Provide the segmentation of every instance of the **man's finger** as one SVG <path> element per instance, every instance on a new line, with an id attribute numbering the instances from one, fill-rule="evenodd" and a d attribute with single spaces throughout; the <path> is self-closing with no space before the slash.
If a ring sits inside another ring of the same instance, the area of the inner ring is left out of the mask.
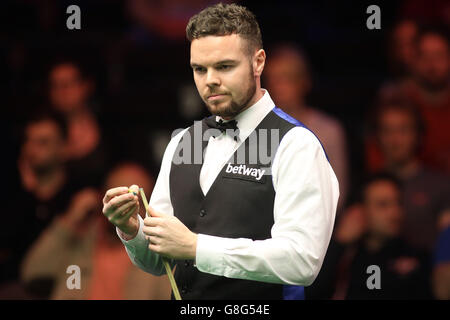
<path id="1" fill-rule="evenodd" d="M 120 208 L 113 211 L 112 212 L 109 216 L 107 214 L 108 219 L 115 224 L 123 220 L 123 217 L 127 215 L 125 214 L 130 212 L 127 211 L 134 206 L 135 206 L 135 203 L 131 202 L 129 202 L 120 207 Z"/>
<path id="2" fill-rule="evenodd" d="M 120 217 L 125 216 L 128 212 L 129 209 L 135 206 L 137 206 L 137 203 L 133 201 L 131 201 L 124 204 L 117 208 L 115 215 L 115 216 L 119 218 Z"/>
<path id="3" fill-rule="evenodd" d="M 126 221 L 133 215 L 134 215 L 137 210 L 138 210 L 139 206 L 137 204 L 136 206 L 130 209 L 122 215 L 122 217 L 118 220 L 122 221 Z"/>
<path id="4" fill-rule="evenodd" d="M 160 245 L 161 243 L 161 238 L 153 236 L 149 236 L 149 243 L 153 245 Z"/>
<path id="5" fill-rule="evenodd" d="M 129 202 L 133 202 L 137 197 L 130 193 L 126 193 L 115 197 L 107 203 L 104 207 L 104 214 L 108 216 L 109 215 L 113 214 L 118 208 L 124 204 Z"/>
<path id="6" fill-rule="evenodd" d="M 143 228 L 143 232 L 144 234 L 146 239 L 150 241 L 150 243 L 158 243 L 158 245 L 161 241 L 161 237 L 160 237 L 155 234 L 155 230 L 149 230 L 152 228 L 144 227 Z"/>
<path id="7" fill-rule="evenodd" d="M 153 209 L 149 204 L 148 206 L 148 210 L 147 212 L 148 216 L 153 217 L 161 217 L 165 216 L 165 214 L 157 211 Z"/>
<path id="8" fill-rule="evenodd" d="M 131 193 L 127 193 L 115 197 L 109 202 L 112 207 L 118 208 L 129 201 L 136 201 L 137 203 L 137 196 L 136 196 Z"/>
<path id="9" fill-rule="evenodd" d="M 161 237 L 162 231 L 160 227 L 152 227 L 144 226 L 143 229 L 143 233 L 148 236 Z"/>
<path id="10" fill-rule="evenodd" d="M 111 199 L 117 196 L 128 192 L 128 188 L 126 187 L 117 187 L 115 188 L 109 189 L 105 194 L 103 201 L 104 204 L 108 203 Z"/>
<path id="11" fill-rule="evenodd" d="M 159 245 L 155 244 L 153 244 L 150 242 L 148 247 L 149 247 L 150 250 L 156 253 L 162 254 L 161 253 L 161 247 Z"/>
<path id="12" fill-rule="evenodd" d="M 146 217 L 144 220 L 144 225 L 149 227 L 153 227 L 157 226 L 161 223 L 162 219 L 158 217 Z"/>

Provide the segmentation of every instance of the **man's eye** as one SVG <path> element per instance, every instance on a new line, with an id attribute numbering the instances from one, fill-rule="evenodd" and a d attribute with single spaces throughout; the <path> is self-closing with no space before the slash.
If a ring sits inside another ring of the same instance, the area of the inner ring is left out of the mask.
<path id="1" fill-rule="evenodd" d="M 231 68 L 231 66 L 229 65 L 222 65 L 217 68 L 220 70 L 227 70 Z"/>
<path id="2" fill-rule="evenodd" d="M 195 67 L 194 70 L 196 72 L 202 73 L 205 72 L 205 68 L 199 67 Z"/>

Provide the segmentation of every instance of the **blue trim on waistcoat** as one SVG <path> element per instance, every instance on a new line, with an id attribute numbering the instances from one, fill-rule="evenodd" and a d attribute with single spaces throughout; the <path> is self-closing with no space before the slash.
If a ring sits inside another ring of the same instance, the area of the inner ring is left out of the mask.
<path id="1" fill-rule="evenodd" d="M 281 118 L 296 126 L 299 126 L 304 128 L 311 132 L 317 139 L 321 145 L 326 157 L 329 163 L 329 159 L 324 147 L 323 146 L 320 140 L 315 133 L 311 130 L 304 124 L 286 113 L 281 109 L 276 106 L 271 110 Z"/>
<path id="2" fill-rule="evenodd" d="M 305 300 L 305 295 L 304 288 L 303 286 L 289 285 L 284 285 L 283 288 L 283 300 Z"/>

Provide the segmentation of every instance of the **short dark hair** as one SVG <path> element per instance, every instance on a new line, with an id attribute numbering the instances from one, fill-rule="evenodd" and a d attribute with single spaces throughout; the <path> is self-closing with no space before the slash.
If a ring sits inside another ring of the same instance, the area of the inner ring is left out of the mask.
<path id="1" fill-rule="evenodd" d="M 397 190 L 401 191 L 403 187 L 401 181 L 394 175 L 388 172 L 384 171 L 381 171 L 368 176 L 363 180 L 362 187 L 360 190 L 360 194 L 359 196 L 361 203 L 363 203 L 367 200 L 366 197 L 366 193 L 368 188 L 373 184 L 381 181 L 385 181 L 390 183 L 395 186 Z"/>
<path id="2" fill-rule="evenodd" d="M 220 3 L 206 8 L 197 14 L 190 18 L 186 28 L 186 33 L 187 39 L 191 42 L 196 39 L 208 36 L 222 36 L 234 34 L 239 35 L 248 41 L 248 51 L 252 54 L 254 50 L 261 49 L 263 46 L 261 32 L 258 24 L 255 15 L 246 8 L 235 4 L 224 4 Z"/>
<path id="3" fill-rule="evenodd" d="M 370 125 L 372 132 L 379 143 L 379 137 L 381 125 L 381 119 L 384 114 L 390 111 L 394 111 L 401 112 L 409 116 L 413 123 L 414 130 L 416 134 L 415 153 L 416 155 L 421 152 L 422 148 L 423 148 L 424 138 L 426 134 L 426 126 L 421 113 L 417 106 L 414 105 L 405 99 L 401 97 L 394 97 L 380 102 L 376 107 L 371 114 Z"/>
<path id="4" fill-rule="evenodd" d="M 414 126 L 419 138 L 425 134 L 425 125 L 420 112 L 417 107 L 413 105 L 409 102 L 404 99 L 398 98 L 393 98 L 381 102 L 376 108 L 373 114 L 374 115 L 373 122 L 373 129 L 377 132 L 379 131 L 381 124 L 381 117 L 387 112 L 393 110 L 402 112 L 409 115 L 413 122 Z"/>
<path id="5" fill-rule="evenodd" d="M 25 128 L 30 125 L 48 121 L 55 123 L 59 129 L 61 136 L 64 140 L 68 140 L 68 125 L 66 120 L 64 116 L 60 113 L 51 109 L 47 108 L 43 108 L 37 110 L 30 115 L 27 119 L 25 123 Z"/>
<path id="6" fill-rule="evenodd" d="M 295 42 L 289 42 L 281 42 L 273 44 L 266 50 L 270 56 L 270 60 L 288 55 L 294 55 L 297 59 L 302 61 L 304 65 L 305 69 L 305 73 L 307 77 L 311 78 L 311 65 L 310 60 L 304 49 Z"/>

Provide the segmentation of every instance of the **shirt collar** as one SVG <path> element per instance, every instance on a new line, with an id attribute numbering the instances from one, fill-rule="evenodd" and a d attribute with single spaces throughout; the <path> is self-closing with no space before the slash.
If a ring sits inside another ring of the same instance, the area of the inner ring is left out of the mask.
<path id="1" fill-rule="evenodd" d="M 237 115 L 237 116 L 233 119 L 237 121 L 237 125 L 239 129 L 239 137 L 240 141 L 244 141 L 250 134 L 266 116 L 275 106 L 275 105 L 268 92 L 266 89 L 260 88 L 263 90 L 264 94 L 257 102 Z M 216 121 L 221 119 L 226 122 L 228 120 L 223 120 L 220 116 L 216 116 Z"/>

